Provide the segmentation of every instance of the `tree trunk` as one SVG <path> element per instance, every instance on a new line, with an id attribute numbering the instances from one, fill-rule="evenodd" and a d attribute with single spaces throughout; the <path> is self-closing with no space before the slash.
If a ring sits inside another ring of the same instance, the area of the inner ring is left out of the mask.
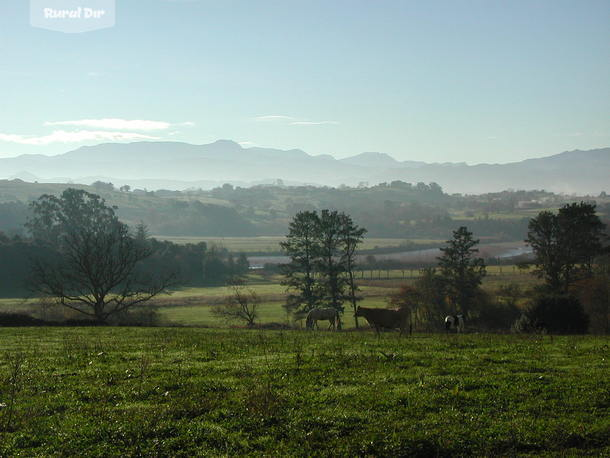
<path id="1" fill-rule="evenodd" d="M 94 309 L 95 318 L 97 323 L 101 324 L 105 324 L 106 322 L 106 318 L 103 312 L 104 308 L 104 304 L 103 302 L 99 302 L 95 304 Z"/>

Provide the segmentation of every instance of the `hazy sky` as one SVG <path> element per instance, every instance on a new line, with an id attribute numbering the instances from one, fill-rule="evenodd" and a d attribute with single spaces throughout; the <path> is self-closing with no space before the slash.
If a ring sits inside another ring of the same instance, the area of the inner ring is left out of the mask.
<path id="1" fill-rule="evenodd" d="M 347 0 L 117 0 L 116 27 L 82 34 L 65 34 L 30 27 L 28 0 L 1 0 L 0 5 L 0 158 L 25 153 L 57 154 L 87 144 L 118 140 L 158 139 L 203 143 L 230 138 L 243 144 L 284 148 L 300 148 L 312 154 L 330 153 L 340 158 L 366 151 L 386 152 L 401 160 L 505 162 L 570 150 L 610 146 L 610 1 L 583 0 L 469 1 Z"/>

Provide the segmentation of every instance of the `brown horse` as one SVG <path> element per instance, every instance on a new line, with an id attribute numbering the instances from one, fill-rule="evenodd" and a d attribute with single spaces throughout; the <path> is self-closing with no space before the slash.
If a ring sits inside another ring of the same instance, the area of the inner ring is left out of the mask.
<path id="1" fill-rule="evenodd" d="M 379 335 L 381 328 L 392 329 L 400 328 L 400 335 L 406 332 L 408 327 L 407 323 L 409 315 L 408 311 L 403 309 L 396 310 L 376 308 L 367 308 L 358 306 L 355 315 L 357 317 L 363 317 L 374 327 L 378 335 Z"/>

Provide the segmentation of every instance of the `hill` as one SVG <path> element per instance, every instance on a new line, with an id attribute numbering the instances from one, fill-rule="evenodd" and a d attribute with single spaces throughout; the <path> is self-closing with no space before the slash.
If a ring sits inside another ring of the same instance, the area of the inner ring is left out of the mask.
<path id="1" fill-rule="evenodd" d="M 182 190 L 192 188 L 208 189 L 226 183 L 241 186 L 275 182 L 280 179 L 286 183 L 337 186 L 343 184 L 354 186 L 363 182 L 374 184 L 396 180 L 411 182 L 439 183 L 447 192 L 476 193 L 491 192 L 506 189 L 543 189 L 554 192 L 585 194 L 589 193 L 598 194 L 609 187 L 610 165 L 610 148 L 583 151 L 577 150 L 546 157 L 505 164 L 487 164 L 469 165 L 462 163 L 433 164 L 415 161 L 398 161 L 384 153 L 369 152 L 338 160 L 329 155 L 312 156 L 299 149 L 287 150 L 255 147 L 245 148 L 230 140 L 220 140 L 210 144 L 200 145 L 172 142 L 109 143 L 83 147 L 57 156 L 29 155 L 0 159 L 0 178 L 21 178 L 29 181 L 40 176 L 38 181 L 91 183 L 97 180 L 110 181 L 119 186 L 125 184 L 141 188 Z"/>
<path id="2" fill-rule="evenodd" d="M 110 184 L 98 182 L 94 186 L 65 183 L 28 183 L 18 179 L 0 181 L 0 232 L 20 233 L 29 213 L 28 203 L 44 193 L 58 195 L 68 187 L 77 187 L 100 195 L 110 204 L 116 206 L 119 217 L 132 226 L 143 220 L 152 234 L 176 237 L 199 237 L 280 236 L 286 233 L 290 219 L 297 211 L 330 208 L 348 212 L 358 224 L 368 229 L 370 237 L 437 240 L 449 238 L 453 229 L 465 224 L 478 236 L 488 241 L 507 241 L 524 240 L 528 218 L 534 215 L 542 208 L 556 208 L 564 203 L 580 199 L 541 191 L 507 191 L 499 193 L 466 196 L 445 193 L 439 185 L 419 183 L 415 185 L 399 181 L 367 187 L 342 187 L 338 188 L 307 186 L 263 185 L 248 187 L 235 187 L 228 184 L 209 190 L 174 191 L 170 190 L 145 191 L 141 190 L 121 191 Z M 599 211 L 607 216 L 610 212 L 608 198 L 596 198 Z"/>

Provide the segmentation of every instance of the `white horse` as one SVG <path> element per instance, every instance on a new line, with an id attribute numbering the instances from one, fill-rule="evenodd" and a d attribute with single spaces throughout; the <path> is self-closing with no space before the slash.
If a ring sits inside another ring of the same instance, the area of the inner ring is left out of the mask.
<path id="1" fill-rule="evenodd" d="M 317 322 L 319 320 L 329 320 L 329 328 L 341 330 L 341 324 L 339 312 L 336 308 L 328 307 L 326 308 L 316 308 L 311 310 L 308 314 L 306 320 L 306 329 L 315 329 L 318 327 Z"/>
<path id="2" fill-rule="evenodd" d="M 445 328 L 448 333 L 452 329 L 456 329 L 456 332 L 460 333 L 464 332 L 464 317 L 461 313 L 457 315 L 450 315 L 446 316 L 445 321 Z"/>

